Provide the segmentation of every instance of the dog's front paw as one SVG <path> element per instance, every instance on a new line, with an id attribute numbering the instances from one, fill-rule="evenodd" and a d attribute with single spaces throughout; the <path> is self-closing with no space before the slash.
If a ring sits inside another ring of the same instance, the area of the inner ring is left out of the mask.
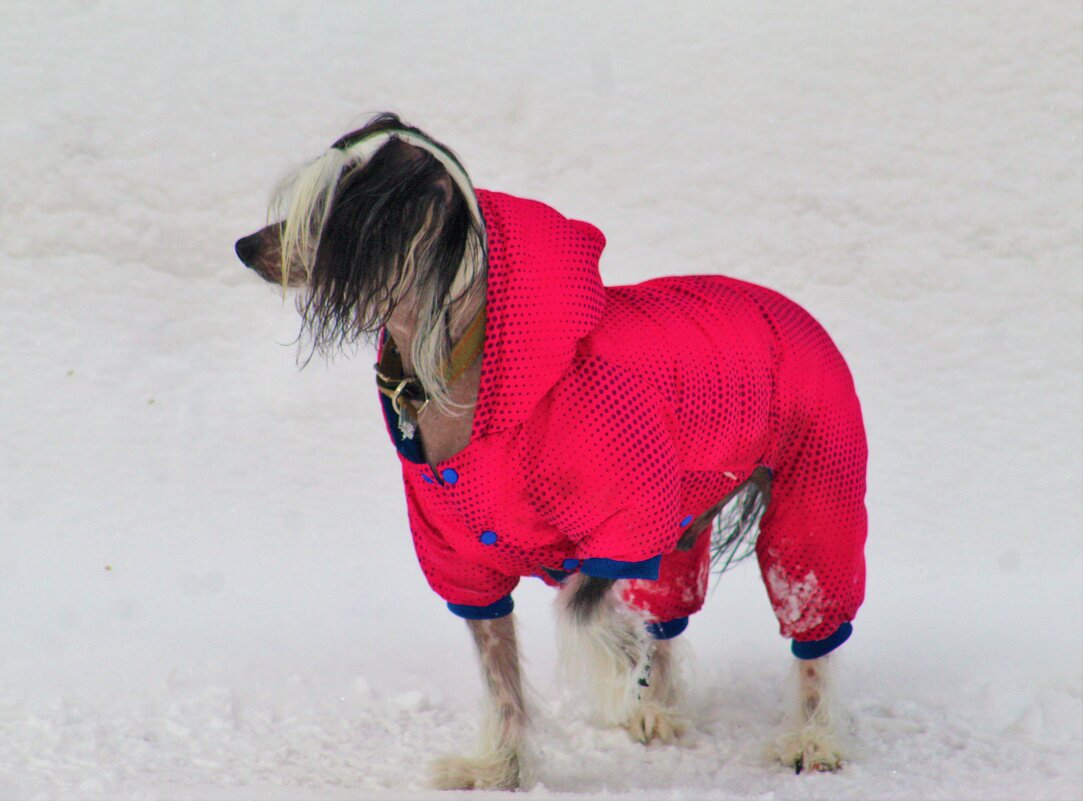
<path id="1" fill-rule="evenodd" d="M 633 739 L 644 744 L 656 739 L 667 744 L 675 744 L 687 730 L 687 724 L 675 710 L 648 701 L 638 704 L 630 720 L 624 725 Z"/>
<path id="2" fill-rule="evenodd" d="M 493 753 L 471 757 L 457 756 L 448 756 L 435 760 L 431 767 L 431 783 L 437 789 L 446 790 L 495 789 L 512 790 L 520 788 L 522 781 L 522 770 L 519 756 L 514 753 Z"/>
<path id="3" fill-rule="evenodd" d="M 799 774 L 804 771 L 823 772 L 833 772 L 839 770 L 843 763 L 843 756 L 831 732 L 818 727 L 809 726 L 780 738 L 776 745 L 776 754 L 782 764 Z"/>

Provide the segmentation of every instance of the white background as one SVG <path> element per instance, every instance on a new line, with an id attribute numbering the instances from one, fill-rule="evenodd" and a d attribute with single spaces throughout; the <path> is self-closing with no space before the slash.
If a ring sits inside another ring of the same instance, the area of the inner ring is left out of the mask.
<path id="1" fill-rule="evenodd" d="M 296 370 L 296 312 L 234 260 L 233 240 L 261 226 L 273 182 L 379 110 L 393 110 L 455 148 L 480 186 L 540 199 L 605 231 L 604 280 L 624 284 L 663 274 L 723 272 L 777 288 L 814 312 L 848 356 L 863 402 L 871 446 L 868 598 L 840 660 L 841 693 L 854 714 L 855 756 L 839 775 L 793 776 L 762 755 L 779 717 L 789 660 L 753 563 L 722 580 L 684 637 L 696 655 L 693 696 L 698 731 L 683 748 L 641 745 L 584 724 L 554 678 L 550 590 L 526 583 L 516 593 L 544 757 L 531 798 L 800 799 L 1083 798 L 1083 322 L 1083 12 L 1078 2 L 682 3 L 8 3 L 0 11 L 0 798 L 424 799 L 426 760 L 473 744 L 481 690 L 467 633 L 423 582 L 411 549 L 394 454 L 377 413 L 368 352 Z"/>

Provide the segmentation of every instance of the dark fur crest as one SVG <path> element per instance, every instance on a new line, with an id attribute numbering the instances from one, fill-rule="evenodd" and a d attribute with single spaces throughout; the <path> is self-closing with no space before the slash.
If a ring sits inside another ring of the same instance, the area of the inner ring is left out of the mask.
<path id="1" fill-rule="evenodd" d="M 298 303 L 303 320 L 302 335 L 311 339 L 312 351 L 328 355 L 382 328 L 407 291 L 437 308 L 445 301 L 468 247 L 476 246 L 482 236 L 459 189 L 435 156 L 394 138 L 378 150 L 365 165 L 345 172 L 335 191 L 329 215 L 321 235 L 306 293 Z M 342 149 L 371 134 L 386 130 L 407 130 L 433 140 L 418 129 L 404 125 L 395 114 L 381 114 L 364 127 L 341 138 L 334 146 Z M 415 243 L 414 274 L 406 275 L 406 257 Z M 446 147 L 433 142 L 454 157 Z"/>

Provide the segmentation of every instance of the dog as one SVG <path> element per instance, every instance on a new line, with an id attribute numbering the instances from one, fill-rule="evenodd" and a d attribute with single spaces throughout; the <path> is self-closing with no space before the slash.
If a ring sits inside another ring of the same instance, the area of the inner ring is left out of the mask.
<path id="1" fill-rule="evenodd" d="M 866 443 L 860 409 L 848 368 L 830 338 L 808 313 L 776 292 L 722 276 L 665 277 L 630 287 L 603 287 L 597 266 L 606 238 L 591 224 L 568 219 L 544 204 L 475 188 L 452 150 L 386 112 L 347 134 L 277 187 L 265 227 L 235 243 L 239 259 L 266 281 L 300 291 L 297 302 L 309 358 L 375 339 L 378 398 L 402 466 L 412 539 L 429 586 L 468 624 L 478 651 L 489 703 L 479 751 L 434 762 L 434 785 L 444 789 L 521 788 L 530 784 L 529 712 L 519 658 L 511 591 L 524 575 L 556 586 L 561 658 L 593 696 L 599 723 L 624 727 L 640 742 L 677 742 L 687 729 L 675 640 L 703 602 L 708 578 L 754 552 L 782 635 L 792 640 L 796 697 L 774 749 L 779 760 L 795 770 L 835 771 L 842 763 L 839 716 L 832 701 L 829 654 L 848 638 L 864 593 Z"/>

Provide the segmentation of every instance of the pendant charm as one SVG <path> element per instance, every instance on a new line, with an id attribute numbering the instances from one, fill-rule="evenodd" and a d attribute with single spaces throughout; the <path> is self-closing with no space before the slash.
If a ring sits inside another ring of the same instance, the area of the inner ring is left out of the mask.
<path id="1" fill-rule="evenodd" d="M 399 414 L 398 423 L 399 430 L 404 439 L 413 439 L 416 432 L 416 425 L 413 421 L 409 419 L 408 414 L 404 408 Z"/>
<path id="2" fill-rule="evenodd" d="M 391 405 L 398 418 L 398 427 L 400 432 L 404 439 L 412 439 L 416 431 L 416 418 L 411 420 L 411 409 L 400 397 L 407 383 L 405 380 L 401 382 L 391 398 Z"/>

